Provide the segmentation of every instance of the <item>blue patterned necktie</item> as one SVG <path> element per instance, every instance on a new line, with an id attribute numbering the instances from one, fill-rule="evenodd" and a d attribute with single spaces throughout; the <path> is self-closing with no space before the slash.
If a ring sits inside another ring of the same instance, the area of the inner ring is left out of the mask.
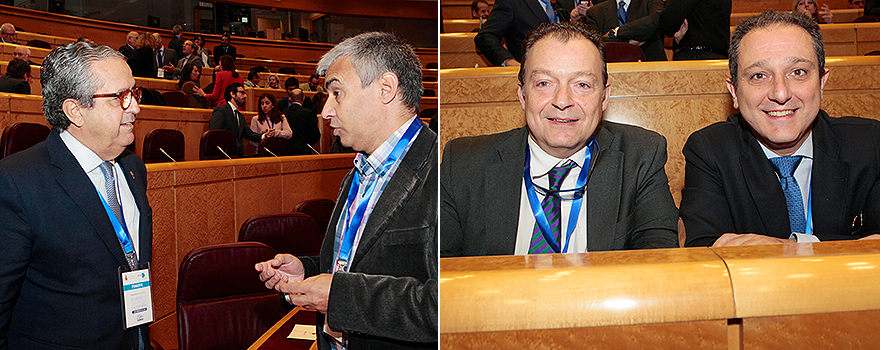
<path id="1" fill-rule="evenodd" d="M 801 233 L 805 233 L 806 225 L 803 201 L 801 190 L 796 180 L 793 175 L 795 170 L 803 158 L 802 156 L 786 156 L 782 157 L 775 157 L 770 159 L 780 177 L 781 184 L 786 201 L 790 222 L 791 232 Z"/>
<path id="2" fill-rule="evenodd" d="M 619 25 L 622 26 L 626 24 L 627 18 L 626 20 L 627 13 L 625 9 L 625 2 L 623 1 L 619 1 L 618 5 L 619 5 L 617 13 L 618 18 L 619 22 Z"/>
<path id="3" fill-rule="evenodd" d="M 549 226 L 556 241 L 561 246 L 561 199 L 555 195 L 546 195 L 541 204 L 548 221 Z M 548 174 L 550 182 L 549 187 L 551 191 L 559 190 L 563 181 L 569 172 L 576 166 L 575 162 L 569 160 L 561 166 L 554 167 Z M 529 254 L 535 254 L 554 253 L 554 252 L 544 237 L 537 222 L 534 227 L 529 250 Z"/>
<path id="4" fill-rule="evenodd" d="M 557 23 L 559 22 L 558 17 L 556 13 L 556 10 L 550 0 L 539 0 L 547 16 L 550 23 Z"/>

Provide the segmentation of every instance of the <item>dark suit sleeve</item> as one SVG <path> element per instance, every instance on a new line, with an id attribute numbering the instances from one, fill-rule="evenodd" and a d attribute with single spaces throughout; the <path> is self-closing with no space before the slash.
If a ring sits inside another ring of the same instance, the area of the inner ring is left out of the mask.
<path id="1" fill-rule="evenodd" d="M 24 216 L 24 209 L 20 206 L 23 201 L 19 192 L 12 179 L 5 173 L 0 173 L 0 224 L 0 245 L 3 251 L 0 255 L 0 348 L 5 349 L 8 345 L 8 338 L 7 334 L 12 312 L 20 293 L 21 287 L 24 280 L 32 248 L 29 224 Z"/>
<path id="2" fill-rule="evenodd" d="M 483 25 L 478 34 L 475 36 L 474 41 L 477 48 L 494 66 L 500 66 L 505 60 L 515 58 L 501 43 L 508 31 L 512 29 L 515 13 L 510 0 L 497 0 L 494 5 L 489 17 Z"/>
<path id="3" fill-rule="evenodd" d="M 244 118 L 241 118 L 239 127 L 242 132 L 242 136 L 250 141 L 259 143 L 262 139 L 263 134 L 257 133 L 250 129 L 245 120 L 244 115 L 241 116 Z"/>
<path id="4" fill-rule="evenodd" d="M 646 171 L 644 175 L 639 171 L 639 178 L 644 179 L 637 184 L 637 191 L 633 210 L 630 216 L 633 220 L 630 241 L 627 248 L 640 249 L 665 248 L 678 247 L 677 231 L 676 226 L 678 214 L 668 186 L 668 179 L 664 168 L 667 158 L 665 137 L 659 136 L 659 140 L 656 144 L 654 155 L 646 164 Z"/>
<path id="5" fill-rule="evenodd" d="M 11 92 L 15 93 L 26 94 L 30 94 L 31 92 L 31 88 L 28 82 L 26 81 L 22 81 L 16 85 L 14 90 Z"/>
<path id="6" fill-rule="evenodd" d="M 648 2 L 648 15 L 629 22 L 618 29 L 617 37 L 622 40 L 634 40 L 643 42 L 651 40 L 657 39 L 660 34 L 659 29 L 660 16 L 664 8 L 663 0 L 643 0 Z"/>
<path id="7" fill-rule="evenodd" d="M 307 126 L 308 134 L 308 144 L 314 144 L 320 140 L 321 135 L 320 131 L 318 127 L 318 123 L 319 121 L 316 115 L 310 113 L 308 118 L 309 122 Z"/>
<path id="8" fill-rule="evenodd" d="M 585 16 L 580 20 L 584 23 L 590 28 L 598 32 L 603 35 L 607 33 L 611 29 L 617 26 L 607 26 L 611 28 L 603 28 L 606 27 L 603 19 L 603 15 L 602 10 L 605 6 L 601 6 L 597 4 L 587 10 Z"/>
<path id="9" fill-rule="evenodd" d="M 440 179 L 440 218 L 442 234 L 441 236 L 440 253 L 441 257 L 454 257 L 462 255 L 463 247 L 463 238 L 462 234 L 463 230 L 460 219 L 460 210 L 462 215 L 466 212 L 458 207 L 453 194 L 454 187 L 458 180 L 455 178 L 453 168 L 459 168 L 453 162 L 458 158 L 453 154 L 457 153 L 456 140 L 452 140 L 447 143 L 444 149 L 440 170 L 441 174 Z"/>
<path id="10" fill-rule="evenodd" d="M 209 121 L 209 130 L 229 130 L 232 128 L 225 125 L 228 119 L 224 112 L 224 106 L 221 105 L 213 110 L 212 115 Z"/>
<path id="11" fill-rule="evenodd" d="M 686 227 L 686 246 L 710 246 L 725 232 L 736 232 L 724 188 L 720 170 L 716 164 L 707 140 L 698 133 L 694 133 L 687 141 L 682 151 L 686 159 L 685 174 L 685 183 L 682 193 L 680 215 Z"/>
<path id="12" fill-rule="evenodd" d="M 665 4 L 665 8 L 660 17 L 660 30 L 665 36 L 672 37 L 680 28 L 683 22 L 691 12 L 693 9 L 701 0 L 670 0 Z"/>

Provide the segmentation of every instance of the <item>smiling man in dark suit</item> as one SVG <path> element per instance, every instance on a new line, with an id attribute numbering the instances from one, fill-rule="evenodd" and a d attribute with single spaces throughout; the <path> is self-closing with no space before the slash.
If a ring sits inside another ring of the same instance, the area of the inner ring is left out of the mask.
<path id="1" fill-rule="evenodd" d="M 146 197 L 146 171 L 142 159 L 124 148 L 134 141 L 133 129 L 140 93 L 122 54 L 108 47 L 76 42 L 57 47 L 45 59 L 41 77 L 44 113 L 53 130 L 45 141 L 0 160 L 0 264 L 0 349 L 149 349 L 149 330 L 146 324 L 126 326 L 123 309 L 131 310 L 121 296 L 123 272 L 141 269 L 151 261 L 152 212 Z"/>
<path id="2" fill-rule="evenodd" d="M 682 191 L 681 214 L 686 230 L 688 246 L 725 246 L 869 238 L 880 239 L 880 127 L 880 121 L 854 117 L 833 118 L 820 108 L 825 84 L 831 73 L 825 69 L 825 53 L 819 26 L 807 17 L 795 14 L 769 11 L 741 22 L 733 33 L 730 44 L 730 78 L 727 85 L 738 113 L 694 133 L 689 138 L 682 151 L 686 158 L 685 186 Z"/>
<path id="3" fill-rule="evenodd" d="M 597 33 L 578 21 L 543 25 L 531 33 L 524 44 L 524 65 L 520 68 L 518 93 L 527 126 L 498 134 L 454 139 L 445 146 L 441 167 L 441 256 L 533 254 L 676 247 L 677 211 L 673 202 L 664 168 L 666 160 L 666 141 L 660 134 L 637 127 L 602 121 L 610 94 L 604 55 L 604 43 Z"/>
<path id="4" fill-rule="evenodd" d="M 436 349 L 438 328 L 437 241 L 437 137 L 418 117 L 420 99 L 423 92 L 421 64 L 410 46 L 391 34 L 372 32 L 346 39 L 324 55 L 318 64 L 317 73 L 325 76 L 325 87 L 329 97 L 321 113 L 343 144 L 360 152 L 355 159 L 355 167 L 344 178 L 324 241 L 320 257 L 295 257 L 283 253 L 271 260 L 257 264 L 256 268 L 267 287 L 281 291 L 293 304 L 318 311 L 318 343 L 320 350 L 343 346 L 347 349 Z"/>

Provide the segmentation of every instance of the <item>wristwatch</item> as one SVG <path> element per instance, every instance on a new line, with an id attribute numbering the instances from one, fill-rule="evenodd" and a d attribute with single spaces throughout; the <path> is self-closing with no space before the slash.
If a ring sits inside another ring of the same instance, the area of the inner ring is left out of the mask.
<path id="1" fill-rule="evenodd" d="M 617 31 L 619 27 L 616 27 L 614 28 L 608 32 L 608 37 L 612 39 L 616 39 L 617 37 Z"/>

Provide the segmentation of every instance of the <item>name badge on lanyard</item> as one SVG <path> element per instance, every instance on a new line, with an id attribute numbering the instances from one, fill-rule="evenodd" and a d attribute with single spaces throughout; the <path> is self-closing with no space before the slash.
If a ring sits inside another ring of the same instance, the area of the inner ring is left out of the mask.
<path id="1" fill-rule="evenodd" d="M 119 266 L 120 280 L 120 289 L 121 293 L 124 328 L 127 329 L 148 323 L 154 321 L 154 311 L 152 297 L 150 268 L 146 268 L 132 271 L 123 271 L 123 267 Z"/>
<path id="2" fill-rule="evenodd" d="M 378 180 L 371 182 L 365 191 L 360 203 L 353 214 L 349 214 L 347 218 L 348 222 L 343 231 L 343 237 L 337 253 L 337 258 L 334 271 L 345 271 L 350 259 L 350 255 L 358 229 L 361 225 L 365 210 L 375 188 Z M 377 173 L 378 174 L 384 173 L 402 154 L 423 124 L 420 118 L 415 118 L 391 152 Z M 359 172 L 355 171 L 353 177 L 352 183 L 349 191 L 346 203 L 350 206 L 356 198 L 360 185 L 360 179 Z M 350 212 L 350 207 L 345 211 Z"/>

